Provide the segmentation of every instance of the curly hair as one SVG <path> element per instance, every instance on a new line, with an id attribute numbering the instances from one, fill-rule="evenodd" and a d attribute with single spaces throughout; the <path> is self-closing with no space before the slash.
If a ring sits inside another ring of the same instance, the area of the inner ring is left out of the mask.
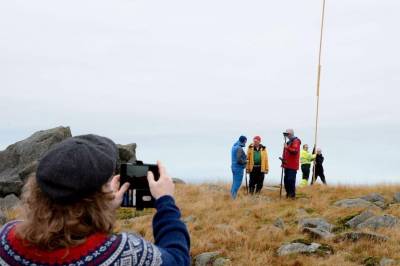
<path id="1" fill-rule="evenodd" d="M 31 176 L 28 180 L 23 189 L 22 198 L 22 209 L 23 221 L 16 226 L 16 235 L 28 243 L 39 247 L 46 250 L 55 250 L 55 249 L 75 246 L 84 243 L 87 237 L 95 233 L 104 233 L 108 234 L 112 233 L 113 228 L 115 221 L 115 210 L 111 205 L 114 195 L 110 192 L 98 191 L 88 197 L 84 198 L 78 202 L 66 205 L 54 202 L 49 197 L 43 193 L 37 184 L 35 176 Z"/>

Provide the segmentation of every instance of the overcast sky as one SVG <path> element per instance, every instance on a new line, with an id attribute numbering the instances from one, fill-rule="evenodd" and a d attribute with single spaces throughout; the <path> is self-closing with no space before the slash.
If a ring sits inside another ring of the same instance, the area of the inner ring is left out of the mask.
<path id="1" fill-rule="evenodd" d="M 267 180 L 274 183 L 280 178 L 279 158 L 282 147 L 282 130 L 292 126 L 303 142 L 312 145 L 315 114 L 315 92 L 321 4 L 321 0 L 285 1 L 184 0 L 130 1 L 124 0 L 110 1 L 0 0 L 0 150 L 38 130 L 62 125 L 70 126 L 74 135 L 92 133 L 108 136 L 119 143 L 137 142 L 138 157 L 147 162 L 162 159 L 172 175 L 194 182 L 215 180 L 230 181 L 230 147 L 241 133 L 248 136 L 261 135 L 270 155 L 271 173 Z M 325 154 L 327 179 L 332 183 L 355 183 L 398 182 L 400 120 L 398 106 L 400 97 L 399 18 L 400 2 L 395 0 L 327 0 L 321 83 L 320 145 Z"/>

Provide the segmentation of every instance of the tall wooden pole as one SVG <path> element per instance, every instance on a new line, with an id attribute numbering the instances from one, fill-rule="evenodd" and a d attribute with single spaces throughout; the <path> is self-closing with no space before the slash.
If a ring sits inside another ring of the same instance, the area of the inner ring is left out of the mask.
<path id="1" fill-rule="evenodd" d="M 319 46 L 318 67 L 317 77 L 316 100 L 316 111 L 315 128 L 315 132 L 314 145 L 315 149 L 317 148 L 318 136 L 319 113 L 320 90 L 321 67 L 321 56 L 322 52 L 323 34 L 324 23 L 325 9 L 325 0 L 323 0 L 322 11 L 321 19 L 320 40 Z M 316 169 L 316 163 L 314 160 L 313 174 L 312 179 L 314 183 L 315 181 L 316 175 L 315 177 Z"/>

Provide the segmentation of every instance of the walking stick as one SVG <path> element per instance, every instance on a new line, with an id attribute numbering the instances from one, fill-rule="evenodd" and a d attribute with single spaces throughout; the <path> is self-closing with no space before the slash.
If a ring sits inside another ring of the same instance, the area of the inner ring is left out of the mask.
<path id="1" fill-rule="evenodd" d="M 283 163 L 284 163 L 283 159 L 284 155 L 284 150 L 286 149 L 283 149 L 282 157 L 280 158 L 282 163 L 281 166 L 282 169 L 281 174 L 280 192 L 280 199 L 282 196 L 282 190 L 283 182 L 284 170 Z M 284 144 L 286 144 L 286 136 L 284 136 Z"/>
<path id="2" fill-rule="evenodd" d="M 280 191 L 280 199 L 282 196 L 282 191 L 283 179 L 284 169 L 282 166 L 281 176 Z"/>
<path id="3" fill-rule="evenodd" d="M 248 185 L 247 178 L 247 170 L 245 170 L 245 177 L 246 189 L 248 195 L 249 193 Z"/>

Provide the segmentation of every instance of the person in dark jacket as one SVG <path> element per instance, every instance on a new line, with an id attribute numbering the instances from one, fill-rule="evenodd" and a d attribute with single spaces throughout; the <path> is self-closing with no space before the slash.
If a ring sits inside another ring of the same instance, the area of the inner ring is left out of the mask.
<path id="1" fill-rule="evenodd" d="M 312 184 L 316 181 L 319 176 L 324 185 L 327 185 L 324 173 L 323 163 L 324 161 L 324 157 L 322 154 L 322 150 L 319 148 L 318 147 L 315 162 L 315 176 L 313 172 L 313 176 L 311 184 Z"/>
<path id="2" fill-rule="evenodd" d="M 231 150 L 231 168 L 233 176 L 233 180 L 231 190 L 231 195 L 234 200 L 237 196 L 237 193 L 241 185 L 243 179 L 244 171 L 247 162 L 247 158 L 243 148 L 245 147 L 247 140 L 248 139 L 244 136 L 240 136 L 238 140 L 233 146 Z"/>
<path id="3" fill-rule="evenodd" d="M 284 145 L 284 149 L 282 161 L 282 166 L 284 169 L 284 184 L 286 192 L 286 197 L 289 198 L 295 199 L 296 193 L 296 175 L 299 168 L 300 150 L 301 145 L 301 141 L 294 134 L 294 129 L 287 129 L 286 132 L 288 140 Z"/>
<path id="4" fill-rule="evenodd" d="M 156 243 L 150 243 L 139 235 L 126 232 L 114 233 L 114 227 L 116 220 L 116 211 L 122 203 L 123 194 L 129 189 L 129 182 L 120 186 L 120 175 L 113 176 L 118 154 L 117 146 L 110 139 L 94 135 L 85 135 L 69 138 L 53 146 L 40 160 L 36 174 L 30 177 L 24 188 L 22 198 L 24 219 L 20 221 L 12 221 L 4 225 L 0 231 L 0 265 L 139 265 L 143 266 L 178 265 L 190 265 L 190 238 L 186 226 L 180 219 L 181 215 L 173 197 L 174 184 L 159 161 L 160 180 L 155 181 L 151 172 L 148 173 L 148 180 L 151 193 L 155 199 L 156 213 L 153 218 L 153 235 Z"/>

